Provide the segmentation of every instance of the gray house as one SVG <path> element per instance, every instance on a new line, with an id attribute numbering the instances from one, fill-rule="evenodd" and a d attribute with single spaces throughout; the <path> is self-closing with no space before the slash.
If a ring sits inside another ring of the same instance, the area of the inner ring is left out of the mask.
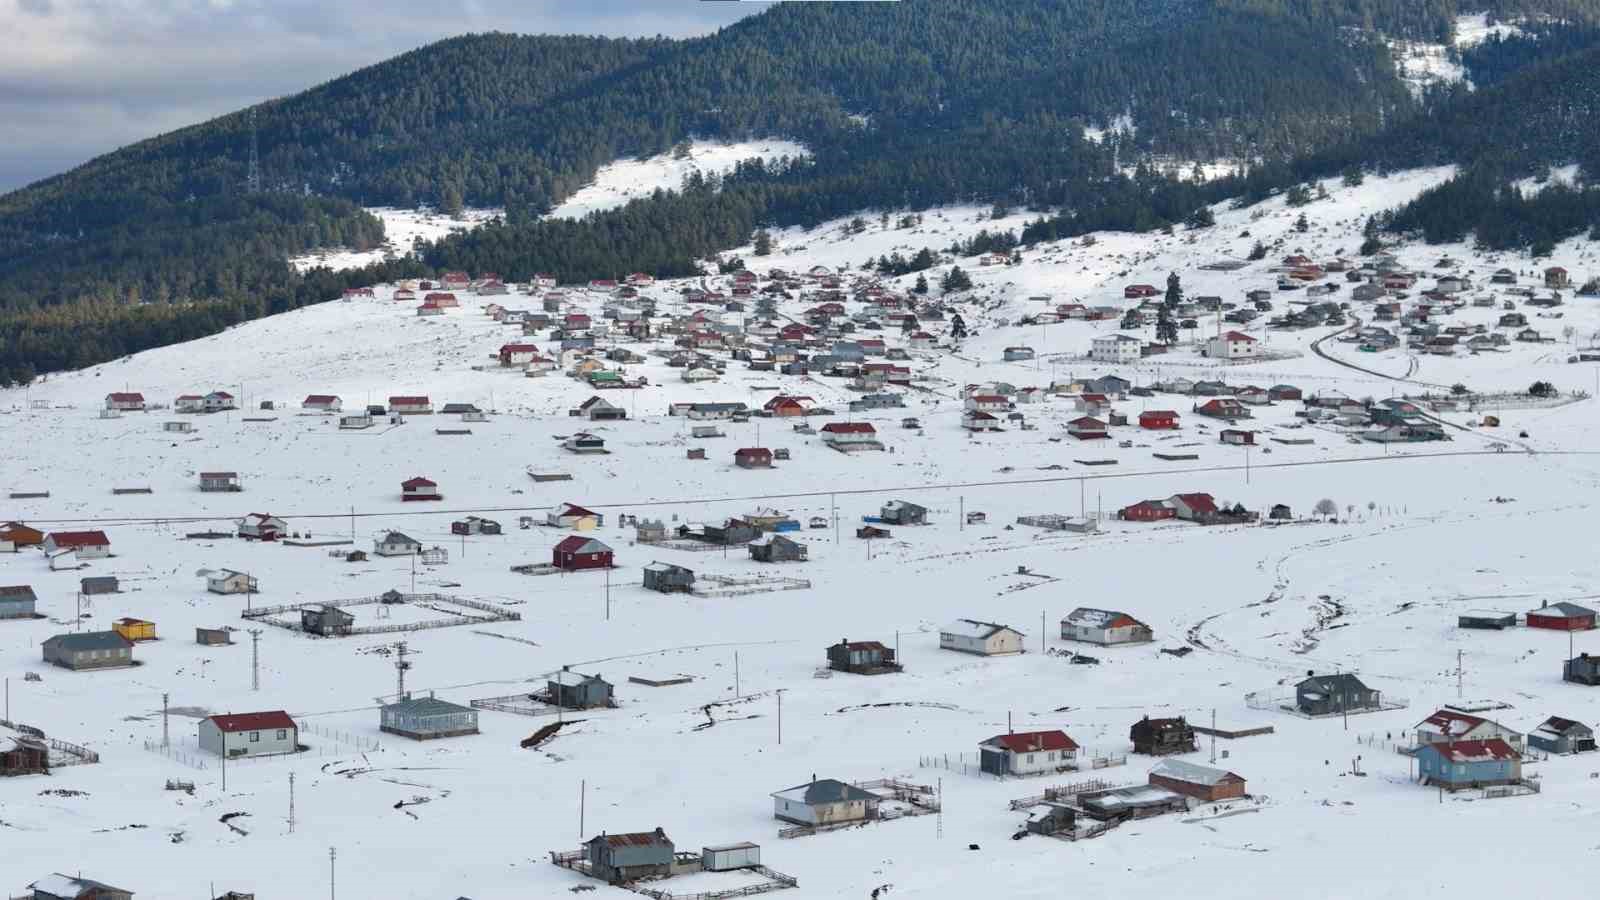
<path id="1" fill-rule="evenodd" d="M 1296 685 L 1296 707 L 1302 713 L 1313 716 L 1330 715 L 1344 712 L 1377 710 L 1381 708 L 1381 692 L 1370 689 L 1353 674 L 1347 673 L 1319 676 L 1308 671 L 1308 677 Z"/>
<path id="2" fill-rule="evenodd" d="M 902 671 L 902 666 L 896 662 L 896 652 L 877 641 L 853 642 L 842 640 L 826 649 L 830 669 L 866 675 L 893 673 Z"/>
<path id="3" fill-rule="evenodd" d="M 34 618 L 36 614 L 37 597 L 31 586 L 18 585 L 16 586 L 0 586 L 0 619 Z"/>
<path id="4" fill-rule="evenodd" d="M 432 696 L 414 698 L 408 695 L 403 700 L 380 707 L 380 731 L 420 740 L 434 739 L 479 734 L 477 710 L 438 699 Z"/>
<path id="5" fill-rule="evenodd" d="M 1559 717 L 1551 717 L 1527 735 L 1527 744 L 1554 754 L 1567 754 L 1594 751 L 1596 746 L 1593 730 L 1582 723 Z"/>
<path id="6" fill-rule="evenodd" d="M 95 595 L 120 592 L 120 586 L 118 578 L 114 576 L 96 576 L 94 577 L 85 577 L 80 580 L 80 592 L 85 595 Z"/>
<path id="7" fill-rule="evenodd" d="M 614 706 L 613 686 L 598 676 L 585 675 L 564 668 L 548 678 L 548 693 L 551 701 L 554 705 L 569 709 L 584 709 Z"/>
<path id="8" fill-rule="evenodd" d="M 1563 680 L 1590 686 L 1600 685 L 1600 656 L 1591 656 L 1586 652 L 1568 660 L 1564 663 Z"/>
<path id="9" fill-rule="evenodd" d="M 806 546 L 781 535 L 775 535 L 765 544 L 751 544 L 748 548 L 752 560 L 767 562 L 802 562 L 808 559 L 808 551 Z"/>
<path id="10" fill-rule="evenodd" d="M 54 873 L 29 885 L 31 900 L 133 900 L 132 892 L 89 879 Z"/>
<path id="11" fill-rule="evenodd" d="M 694 572 L 684 567 L 658 562 L 653 562 L 644 567 L 644 580 L 643 585 L 646 589 L 664 593 L 687 592 L 692 590 L 695 580 Z"/>
<path id="12" fill-rule="evenodd" d="M 1484 610 L 1473 610 L 1458 615 L 1458 627 L 1467 629 L 1502 630 L 1515 627 L 1516 623 L 1516 614 L 1508 612 Z"/>
<path id="13" fill-rule="evenodd" d="M 114 631 L 101 631 L 58 635 L 45 640 L 42 646 L 43 661 L 72 670 L 87 670 L 104 668 L 125 667 L 134 665 L 132 649 L 133 643 Z"/>
<path id="14" fill-rule="evenodd" d="M 347 635 L 354 622 L 354 616 L 332 604 L 321 604 L 301 610 L 301 627 L 304 632 L 325 636 Z"/>
<path id="15" fill-rule="evenodd" d="M 895 500 L 883 505 L 879 516 L 885 523 L 904 525 L 926 525 L 928 509 L 915 503 L 899 500 Z"/>
<path id="16" fill-rule="evenodd" d="M 849 402 L 849 411 L 856 412 L 878 409 L 901 408 L 905 406 L 903 396 L 897 393 L 871 393 Z"/>
<path id="17" fill-rule="evenodd" d="M 673 843 L 658 826 L 653 832 L 609 835 L 603 834 L 586 841 L 587 854 L 593 876 L 614 884 L 634 881 L 644 878 L 670 875 L 675 849 Z"/>

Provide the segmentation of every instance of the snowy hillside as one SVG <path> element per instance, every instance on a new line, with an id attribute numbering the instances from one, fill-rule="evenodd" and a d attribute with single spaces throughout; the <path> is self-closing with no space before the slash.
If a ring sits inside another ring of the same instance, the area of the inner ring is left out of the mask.
<path id="1" fill-rule="evenodd" d="M 1562 265 L 1577 285 L 1600 272 L 1591 242 L 1569 241 L 1550 260 L 1477 254 L 1470 246 L 1397 248 L 1396 266 L 1422 273 L 1405 309 L 1448 272 L 1475 284 L 1439 322 L 1499 334 L 1507 300 L 1545 337 L 1479 353 L 1365 352 L 1343 332 L 1384 322 L 1346 286 L 1317 299 L 1350 303 L 1348 325 L 1267 330 L 1265 319 L 1306 307 L 1305 289 L 1276 290 L 1286 256 L 1355 260 L 1365 218 L 1451 176 L 1441 169 L 1392 174 L 1291 210 L 1281 197 L 1244 211 L 1217 206 L 1212 229 L 1103 235 L 1025 250 L 1019 264 L 942 259 L 931 282 L 959 263 L 975 285 L 917 324 L 927 338 L 861 326 L 848 340 L 879 338 L 911 375 L 902 407 L 851 413 L 848 379 L 753 370 L 725 349 L 707 350 L 725 371 L 695 384 L 669 362 L 678 338 L 756 324 L 753 308 L 688 302 L 684 289 L 736 296 L 731 275 L 639 286 L 661 325 L 702 313 L 685 333 L 597 342 L 644 358 L 605 365 L 646 386 L 598 393 L 629 416 L 599 423 L 568 414 L 597 391 L 559 369 L 533 378 L 495 358 L 503 345 L 532 341 L 553 357 L 560 347 L 486 315 L 489 304 L 540 312 L 545 295 L 456 293 L 462 306 L 424 317 L 390 285 L 0 394 L 0 423 L 15 439 L 0 468 L 1 517 L 49 530 L 104 529 L 114 555 L 55 572 L 37 548 L 0 556 L 0 585 L 31 585 L 41 619 L 0 620 L 0 673 L 8 682 L 8 718 L 98 753 L 100 762 L 0 781 L 0 883 L 13 896 L 49 872 L 78 873 L 157 899 L 237 889 L 268 897 L 322 897 L 334 867 L 344 896 L 519 898 L 618 890 L 550 862 L 594 835 L 664 830 L 682 851 L 754 840 L 767 867 L 799 880 L 779 897 L 1008 897 L 1113 896 L 1226 893 L 1235 898 L 1394 896 L 1397 884 L 1447 896 L 1583 888 L 1592 759 L 1530 754 L 1540 793 L 1488 801 L 1478 789 L 1448 794 L 1415 783 L 1415 760 L 1395 751 L 1439 705 L 1461 702 L 1523 733 L 1552 716 L 1600 722 L 1600 695 L 1560 678 L 1569 649 L 1600 652 L 1593 632 L 1459 630 L 1456 617 L 1478 607 L 1523 614 L 1547 602 L 1595 603 L 1591 523 L 1600 494 L 1599 419 L 1592 396 L 1428 412 L 1450 441 L 1386 444 L 1361 439 L 1362 427 L 1306 420 L 1299 401 L 1257 406 L 1237 425 L 1195 413 L 1206 399 L 1162 391 L 1114 400 L 1130 421 L 1096 442 L 1070 438 L 1087 378 L 1115 373 L 1140 386 L 1182 378 L 1384 399 L 1433 391 L 1523 392 L 1535 380 L 1591 392 L 1600 369 L 1570 362 L 1600 331 L 1595 299 L 1542 309 L 1489 280 L 1502 267 L 1543 296 L 1542 270 Z M 1256 735 L 1202 741 L 1181 759 L 1243 776 L 1249 797 L 1123 824 L 1092 840 L 1013 839 L 1029 814 L 1009 804 L 1064 784 L 1145 785 L 1156 759 L 1130 754 L 1129 728 L 1147 714 Z M 772 255 L 734 250 L 772 288 L 771 268 L 796 273 L 775 323 L 803 322 L 832 273 L 1028 222 L 963 207 L 927 211 L 918 225 L 777 231 Z M 1116 333 L 1128 284 L 1164 285 L 1175 272 L 1188 299 L 1269 290 L 1273 310 L 1247 326 L 1202 311 L 1169 352 L 1114 366 L 1086 358 L 1094 338 Z M 944 812 L 782 840 L 771 795 L 817 778 L 930 785 Z M 806 563 L 755 563 L 745 548 L 643 543 L 621 517 L 710 525 L 770 507 L 799 521 Z M 323 638 L 241 616 L 246 609 L 376 598 L 388 590 L 468 599 L 478 614 L 445 600 L 351 606 L 358 627 L 403 625 L 453 615 L 461 626 Z M 378 705 L 395 699 L 394 641 L 408 641 L 407 691 L 464 705 L 483 700 L 477 735 L 418 742 L 380 731 Z M 200 716 L 282 709 L 295 716 L 305 753 L 226 763 L 196 747 Z M 1104 768 L 1029 778 L 979 774 L 977 743 L 1008 731 L 1062 730 Z M 152 621 L 161 639 L 135 645 L 136 668 L 73 672 L 41 661 L 51 635 L 104 629 L 125 616 Z M 1308 671 L 1355 673 L 1400 709 L 1308 719 L 1276 708 Z M 618 707 L 561 714 L 561 729 L 535 748 L 519 746 L 558 717 L 507 712 L 566 666 L 614 684 Z M 1293 517 L 1281 525 L 1117 521 L 1120 507 L 1199 492 L 1255 512 L 1286 503 Z M 536 524 L 567 501 L 604 515 L 590 536 L 615 551 L 615 570 L 519 575 L 577 532 Z M 484 422 L 438 412 L 354 431 L 301 408 L 307 395 L 338 395 L 347 414 L 403 394 L 481 407 Z M 1124 611 L 1154 629 L 1153 643 L 1108 648 L 1062 640 L 1060 621 L 1080 605 Z M 805 396 L 834 415 L 697 422 L 667 414 L 670 403 L 737 402 L 758 409 L 778 394 Z M 940 629 L 961 617 L 1008 624 L 1024 633 L 1024 654 L 989 658 L 940 649 Z M 826 648 L 845 639 L 897 648 L 904 673 L 822 677 Z M 241 409 L 200 416 L 164 409 L 101 417 L 106 394 L 139 391 L 153 405 L 218 390 L 235 395 Z M 1504 833 L 1533 836 L 1493 867 L 1395 839 L 1427 833 L 1424 845 Z M 1018 388 L 1001 432 L 964 431 L 963 387 Z M 885 451 L 839 453 L 799 423 L 870 422 Z M 927 506 L 930 522 L 864 541 L 855 532 L 893 499 Z M 280 516 L 306 546 L 218 537 L 250 512 Z M 642 886 L 675 893 L 740 889 L 758 879 L 747 872 L 687 874 Z M 645 591 L 643 567 L 657 561 L 695 570 L 701 594 Z M 631 309 L 610 293 L 566 286 L 554 317 Z M 1200 356 L 1205 339 L 1237 329 L 1267 350 L 1258 362 Z M 1101 531 L 1087 536 L 1017 524 L 1018 517 L 1102 513 Z M 199 570 L 236 570 L 259 579 L 257 595 L 209 594 Z M 375 541 L 399 530 L 448 558 L 379 557 Z M 1069 305 L 1116 307 L 1114 318 L 1014 324 Z M 401 502 L 401 482 L 422 475 L 438 484 L 441 502 Z M 789 451 L 768 470 L 734 466 L 744 446 Z M 237 472 L 242 493 L 200 493 L 199 472 Z M 579 455 L 562 448 L 580 430 L 603 437 L 607 454 Z M 498 520 L 504 535 L 451 533 L 468 514 Z M 1139 429 L 1139 412 L 1177 411 L 1178 431 Z M 78 596 L 84 576 L 117 576 L 121 592 Z M 231 646 L 199 646 L 195 629 L 233 628 Z M 1330 857 L 1363 862 L 1308 881 L 1303 872 Z M 252 689 L 250 628 L 260 628 L 260 686 Z M 1253 448 L 1220 441 L 1232 426 L 1257 432 Z M 951 313 L 974 333 L 955 346 Z M 915 274 L 882 285 L 904 296 Z M 875 319 L 846 291 L 846 310 Z"/>

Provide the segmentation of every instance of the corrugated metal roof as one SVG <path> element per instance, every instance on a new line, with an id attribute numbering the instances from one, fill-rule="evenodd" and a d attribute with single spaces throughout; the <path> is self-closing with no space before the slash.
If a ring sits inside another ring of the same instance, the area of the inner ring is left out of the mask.
<path id="1" fill-rule="evenodd" d="M 1001 747 L 1015 753 L 1022 753 L 1079 749 L 1079 745 L 1061 730 L 1021 733 L 1013 733 L 995 736 L 983 742 L 984 745 Z"/>
<path id="2" fill-rule="evenodd" d="M 1174 759 L 1165 759 L 1152 768 L 1150 774 L 1157 775 L 1188 783 L 1210 786 L 1215 786 L 1229 779 L 1243 780 L 1240 776 L 1227 771 Z"/>
<path id="3" fill-rule="evenodd" d="M 431 697 L 409 698 L 384 706 L 382 711 L 408 715 L 421 716 L 444 715 L 475 711 L 470 708 Z"/>
<path id="4" fill-rule="evenodd" d="M 234 733 L 244 731 L 287 728 L 296 728 L 294 721 L 286 712 L 279 710 L 241 714 L 210 715 L 209 720 L 225 733 Z"/>
<path id="5" fill-rule="evenodd" d="M 59 647 L 72 651 L 119 649 L 131 647 L 132 643 L 115 631 L 98 631 L 57 635 L 46 640 L 45 645 Z"/>
<path id="6" fill-rule="evenodd" d="M 774 797 L 803 803 L 807 805 L 816 805 L 881 799 L 876 795 L 844 782 L 833 779 L 822 779 L 775 793 Z"/>

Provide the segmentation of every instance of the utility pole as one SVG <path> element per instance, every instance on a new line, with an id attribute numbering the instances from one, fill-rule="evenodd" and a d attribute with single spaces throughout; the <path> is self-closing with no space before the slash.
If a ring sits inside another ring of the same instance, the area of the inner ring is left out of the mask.
<path id="1" fill-rule="evenodd" d="M 260 680 L 259 677 L 259 640 L 262 632 L 261 629 L 253 628 L 248 631 L 251 638 L 252 644 L 252 691 L 259 691 Z"/>
<path id="2" fill-rule="evenodd" d="M 1046 610 L 1041 610 L 1041 627 L 1040 631 L 1041 637 L 1041 653 L 1047 653 L 1046 639 L 1047 641 L 1046 618 Z"/>
<path id="3" fill-rule="evenodd" d="M 734 657 L 735 667 L 735 698 L 741 697 L 740 688 L 739 657 L 738 651 L 735 651 Z"/>
<path id="4" fill-rule="evenodd" d="M 780 747 L 782 743 L 782 695 L 784 691 L 782 688 L 776 690 L 777 700 L 777 742 Z"/>
<path id="5" fill-rule="evenodd" d="M 836 494 L 830 492 L 830 516 L 833 521 L 835 533 L 835 543 L 838 544 L 840 540 L 840 524 L 836 504 Z"/>
<path id="6" fill-rule="evenodd" d="M 162 712 L 162 724 L 163 728 L 162 745 L 164 748 L 170 746 L 169 731 L 169 695 L 165 691 L 162 696 L 163 703 Z"/>
<path id="7" fill-rule="evenodd" d="M 400 641 L 395 646 L 397 657 L 395 665 L 397 670 L 397 702 L 402 701 L 406 698 L 405 685 L 405 674 L 413 665 L 406 659 L 409 649 L 405 641 Z"/>
<path id="8" fill-rule="evenodd" d="M 293 834 L 295 823 L 295 773 L 291 771 L 289 774 L 289 815 L 288 822 L 289 832 Z"/>
<path id="9" fill-rule="evenodd" d="M 1211 745 L 1210 762 L 1215 765 L 1216 759 L 1216 711 L 1214 707 L 1211 712 Z"/>
<path id="10" fill-rule="evenodd" d="M 1462 663 L 1463 651 L 1458 649 L 1457 671 L 1458 691 L 1458 700 L 1463 696 L 1463 672 Z"/>
<path id="11" fill-rule="evenodd" d="M 608 565 L 605 570 L 605 620 L 610 621 L 610 610 L 611 606 L 610 601 L 610 568 Z"/>
<path id="12" fill-rule="evenodd" d="M 959 504 L 958 523 L 960 531 L 964 531 L 965 522 L 964 503 L 964 494 L 959 497 Z"/>
<path id="13" fill-rule="evenodd" d="M 329 851 L 330 867 L 330 900 L 335 900 L 336 870 L 336 849 L 331 846 Z"/>
<path id="14" fill-rule="evenodd" d="M 579 840 L 581 841 L 585 832 L 585 816 L 586 794 L 586 779 L 580 780 L 580 809 L 579 832 Z"/>

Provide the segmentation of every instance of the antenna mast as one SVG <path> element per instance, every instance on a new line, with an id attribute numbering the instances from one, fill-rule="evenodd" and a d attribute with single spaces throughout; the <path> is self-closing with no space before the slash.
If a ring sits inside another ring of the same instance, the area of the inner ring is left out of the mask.
<path id="1" fill-rule="evenodd" d="M 261 629 L 253 628 L 248 630 L 252 643 L 252 691 L 259 691 L 260 680 L 259 675 L 259 640 L 262 633 Z"/>
<path id="2" fill-rule="evenodd" d="M 405 700 L 405 679 L 406 673 L 413 665 L 406 658 L 409 651 L 406 642 L 402 641 L 394 644 L 397 657 L 395 664 L 397 671 L 397 702 Z"/>

